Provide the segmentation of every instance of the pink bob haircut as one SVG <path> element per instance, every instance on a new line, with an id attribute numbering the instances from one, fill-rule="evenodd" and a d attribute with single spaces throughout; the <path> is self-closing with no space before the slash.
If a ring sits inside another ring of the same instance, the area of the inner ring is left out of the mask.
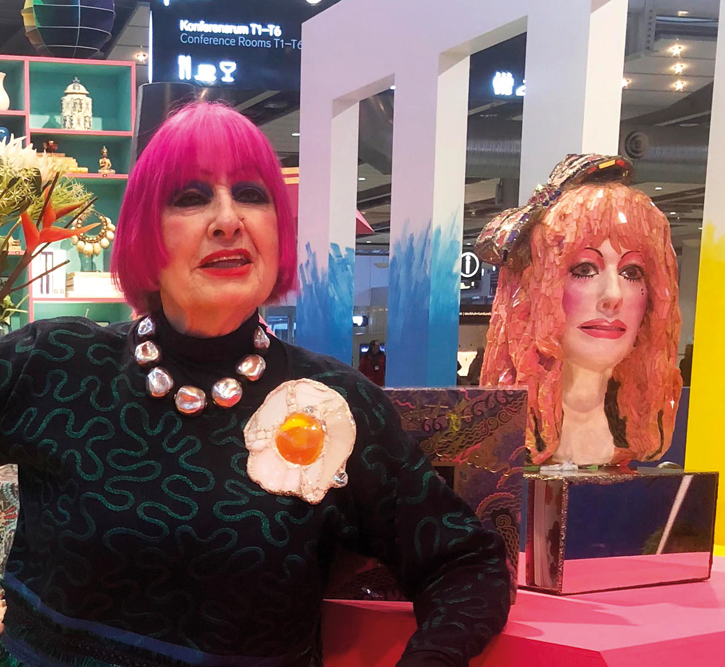
<path id="1" fill-rule="evenodd" d="M 114 279 L 137 314 L 145 314 L 158 306 L 158 280 L 160 272 L 168 262 L 168 254 L 163 242 L 161 223 L 163 209 L 174 192 L 202 174 L 214 180 L 227 178 L 231 181 L 259 179 L 265 185 L 275 206 L 279 241 L 279 269 L 276 283 L 268 302 L 278 300 L 296 288 L 296 228 L 279 162 L 273 149 L 264 135 L 253 123 L 231 108 L 221 103 L 193 103 L 182 108 L 163 123 L 140 156 L 129 177 L 118 223 L 111 264 Z"/>
<path id="2" fill-rule="evenodd" d="M 564 283 L 576 253 L 586 246 L 597 247 L 608 239 L 617 251 L 623 248 L 643 253 L 649 304 L 633 349 L 614 369 L 605 400 L 605 410 L 616 448 L 613 463 L 659 459 L 670 446 L 682 381 L 676 362 L 681 320 L 678 303 L 678 271 L 667 218 L 643 192 L 620 183 L 586 184 L 565 193 L 533 229 L 530 237 L 531 263 L 519 273 L 508 266 L 502 267 L 493 308 L 481 378 L 483 385 L 524 385 L 529 389 L 529 403 L 526 442 L 533 464 L 544 464 L 559 446 L 563 418 L 562 403 L 563 354 L 561 344 L 565 323 L 563 304 Z"/>

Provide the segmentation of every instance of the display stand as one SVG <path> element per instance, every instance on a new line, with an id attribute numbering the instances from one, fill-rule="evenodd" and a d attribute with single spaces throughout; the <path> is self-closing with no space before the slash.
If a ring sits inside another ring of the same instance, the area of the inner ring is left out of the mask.
<path id="1" fill-rule="evenodd" d="M 559 597 L 521 590 L 504 632 L 493 640 L 484 653 L 471 661 L 471 667 L 522 667 L 533 665 L 540 667 L 641 667 L 645 665 L 668 667 L 720 665 L 725 644 L 725 558 L 715 558 L 711 580 L 702 582 Z M 323 610 L 323 642 L 326 667 L 394 667 L 416 627 L 411 603 L 346 601 L 326 601 Z"/>
<path id="2" fill-rule="evenodd" d="M 79 181 L 97 198 L 96 209 L 117 222 L 129 172 L 136 107 L 136 89 L 135 62 L 27 57 L 0 55 L 0 70 L 6 73 L 4 85 L 10 99 L 10 110 L 0 112 L 0 123 L 17 137 L 25 136 L 37 150 L 43 151 L 43 142 L 51 139 L 57 143 L 59 151 L 76 159 L 80 167 L 88 168 L 89 173 L 70 173 L 66 175 Z M 102 322 L 122 321 L 131 318 L 132 310 L 121 298 L 48 299 L 34 295 L 31 290 L 30 296 L 23 306 L 28 315 L 12 315 L 12 328 L 16 329 L 34 320 L 63 316 L 78 315 Z M 74 77 L 78 77 L 93 99 L 93 125 L 91 131 L 61 130 L 61 98 Z M 70 263 L 65 268 L 66 272 L 81 271 L 81 257 L 67 239 L 50 247 L 67 250 Z M 98 174 L 98 162 L 103 146 L 107 146 L 116 174 Z M 110 264 L 110 249 L 94 259 L 96 270 L 108 271 Z M 15 302 L 21 299 L 27 292 L 18 292 L 14 297 Z M 18 230 L 15 237 L 23 239 Z"/>

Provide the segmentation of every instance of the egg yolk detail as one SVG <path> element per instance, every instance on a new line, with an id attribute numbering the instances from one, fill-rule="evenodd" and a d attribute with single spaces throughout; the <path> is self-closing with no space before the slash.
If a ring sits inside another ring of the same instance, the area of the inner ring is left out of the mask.
<path id="1" fill-rule="evenodd" d="M 323 449 L 325 434 L 322 423 L 313 416 L 302 413 L 295 413 L 288 416 L 276 434 L 276 446 L 281 456 L 290 463 L 302 465 L 310 465 L 318 459 Z"/>

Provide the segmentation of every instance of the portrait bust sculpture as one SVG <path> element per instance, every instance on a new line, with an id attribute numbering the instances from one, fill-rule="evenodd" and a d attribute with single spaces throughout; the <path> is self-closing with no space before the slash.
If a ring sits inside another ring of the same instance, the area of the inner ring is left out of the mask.
<path id="1" fill-rule="evenodd" d="M 592 155 L 570 155 L 553 170 L 547 185 L 538 188 L 525 207 L 506 210 L 484 227 L 475 248 L 483 262 L 501 266 L 481 376 L 483 386 L 523 385 L 529 388 L 527 446 L 533 463 L 611 464 L 659 459 L 670 446 L 682 382 L 676 359 L 680 324 L 676 255 L 671 245 L 669 221 L 647 195 L 629 185 L 633 165 L 622 158 Z"/>

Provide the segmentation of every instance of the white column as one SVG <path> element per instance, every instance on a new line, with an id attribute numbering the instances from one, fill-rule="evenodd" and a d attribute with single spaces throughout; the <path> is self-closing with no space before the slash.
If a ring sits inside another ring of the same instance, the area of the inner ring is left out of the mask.
<path id="1" fill-rule="evenodd" d="M 532 4 L 529 15 L 525 74 L 527 83 L 523 117 L 520 201 L 525 203 L 537 184 L 545 182 L 552 168 L 568 153 L 598 152 L 604 154 L 617 154 L 618 148 L 628 0 L 549 0 Z"/>
<path id="2" fill-rule="evenodd" d="M 468 56 L 427 53 L 396 73 L 396 97 L 393 142 L 393 169 L 391 215 L 390 282 L 389 286 L 386 384 L 393 386 L 440 386 L 455 385 L 460 283 L 460 255 L 462 238 L 466 156 L 468 93 L 470 63 Z"/>
<path id="3" fill-rule="evenodd" d="M 352 358 L 352 329 L 356 206 L 357 202 L 357 164 L 359 121 L 359 104 L 336 101 L 329 105 L 322 104 L 311 96 L 303 94 L 302 103 L 317 107 L 318 116 L 303 113 L 301 120 L 300 179 L 313 187 L 300 188 L 299 216 L 300 224 L 299 236 L 300 294 L 297 302 L 298 332 L 296 342 L 305 348 L 334 356 L 349 364 Z M 328 118 L 329 134 L 319 131 L 326 126 L 319 122 L 320 116 Z M 314 117 L 317 123 L 307 122 Z"/>

